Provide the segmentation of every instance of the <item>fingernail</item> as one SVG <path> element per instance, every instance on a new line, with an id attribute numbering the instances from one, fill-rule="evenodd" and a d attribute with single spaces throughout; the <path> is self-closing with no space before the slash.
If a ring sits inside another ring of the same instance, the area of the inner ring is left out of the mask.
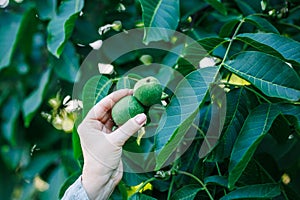
<path id="1" fill-rule="evenodd" d="M 129 94 L 133 94 L 133 89 L 130 89 L 129 92 Z"/>
<path id="2" fill-rule="evenodd" d="M 145 124 L 145 122 L 147 118 L 145 114 L 143 112 L 142 114 L 138 114 L 135 118 L 135 120 L 138 124 L 142 125 L 144 122 Z"/>

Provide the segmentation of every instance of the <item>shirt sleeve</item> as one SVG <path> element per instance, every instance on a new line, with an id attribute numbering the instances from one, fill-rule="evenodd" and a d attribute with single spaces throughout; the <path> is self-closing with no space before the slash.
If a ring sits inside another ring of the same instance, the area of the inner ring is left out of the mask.
<path id="1" fill-rule="evenodd" d="M 89 199 L 86 192 L 83 187 L 82 184 L 81 179 L 81 175 L 66 191 L 64 195 L 61 200 L 89 200 Z"/>

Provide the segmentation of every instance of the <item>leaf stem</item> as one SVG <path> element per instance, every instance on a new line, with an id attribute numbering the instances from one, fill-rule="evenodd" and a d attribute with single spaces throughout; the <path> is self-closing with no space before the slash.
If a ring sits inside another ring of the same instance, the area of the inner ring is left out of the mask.
<path id="1" fill-rule="evenodd" d="M 211 194 L 207 187 L 206 186 L 199 178 L 192 174 L 188 172 L 179 170 L 177 172 L 180 174 L 182 174 L 190 177 L 197 181 L 203 188 L 206 192 L 208 195 L 210 199 L 210 200 L 214 200 L 214 199 Z"/>
<path id="2" fill-rule="evenodd" d="M 213 149 L 212 148 L 208 140 L 208 139 L 205 134 L 198 126 L 193 123 L 192 122 L 192 126 L 193 126 L 198 130 L 200 134 L 203 138 L 207 144 L 209 148 L 209 149 Z"/>
<path id="3" fill-rule="evenodd" d="M 174 176 L 173 175 L 171 181 L 170 186 L 168 192 L 167 200 L 169 200 L 171 197 L 172 190 L 175 180 Z"/>
<path id="4" fill-rule="evenodd" d="M 241 20 L 236 29 L 231 39 L 230 40 L 230 41 L 226 50 L 225 54 L 221 63 L 220 66 L 223 66 L 228 56 L 229 52 L 230 49 L 235 38 L 238 33 L 238 32 L 242 25 L 245 21 L 245 19 L 241 19 Z"/>
<path id="5" fill-rule="evenodd" d="M 282 193 L 285 199 L 288 200 L 290 199 L 288 197 L 285 190 L 283 189 L 282 188 Z"/>
<path id="6" fill-rule="evenodd" d="M 266 102 L 270 104 L 272 104 L 272 102 L 262 95 L 253 89 L 244 85 L 240 86 L 242 85 L 237 85 L 226 82 L 227 83 L 221 83 L 223 84 L 235 86 L 243 87 L 248 90 L 252 92 L 256 95 L 262 99 Z M 288 125 L 290 126 L 293 124 L 285 117 L 287 116 L 282 115 L 283 118 Z M 262 103 L 261 100 L 260 103 Z"/>
<path id="7" fill-rule="evenodd" d="M 272 102 L 262 95 L 253 89 L 249 87 L 245 86 L 244 85 L 245 89 L 246 89 L 252 92 L 259 97 L 268 103 L 272 103 Z"/>
<path id="8" fill-rule="evenodd" d="M 277 183 L 273 178 L 261 164 L 255 159 L 254 160 L 254 161 L 264 173 L 273 183 Z M 282 194 L 286 200 L 287 200 L 289 199 L 284 189 L 280 190 L 282 191 Z"/>
<path id="9" fill-rule="evenodd" d="M 119 77 L 115 77 L 117 78 L 111 78 L 111 81 L 114 83 L 118 82 L 121 78 Z"/>
<path id="10" fill-rule="evenodd" d="M 221 82 L 218 84 L 223 84 L 231 86 L 239 87 L 243 87 L 248 90 L 252 92 L 259 97 L 268 103 L 273 103 L 261 94 L 259 93 L 255 90 L 245 85 L 238 85 L 227 82 L 223 83 L 225 82 Z"/>
<path id="11" fill-rule="evenodd" d="M 218 162 L 215 162 L 218 173 L 219 176 L 223 176 L 222 175 Z M 225 196 L 227 194 L 226 189 L 223 189 Z"/>

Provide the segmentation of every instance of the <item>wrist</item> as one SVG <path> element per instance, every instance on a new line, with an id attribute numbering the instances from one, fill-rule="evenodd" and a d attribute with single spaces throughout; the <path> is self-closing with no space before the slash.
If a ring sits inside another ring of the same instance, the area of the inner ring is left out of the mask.
<path id="1" fill-rule="evenodd" d="M 83 168 L 82 177 L 81 181 L 84 188 L 90 200 L 101 200 L 108 199 L 117 184 L 118 184 L 122 177 L 122 171 L 120 171 L 120 167 L 116 169 L 110 169 L 104 166 L 97 166 L 93 165 L 85 164 Z M 120 166 L 122 166 L 120 162 Z"/>

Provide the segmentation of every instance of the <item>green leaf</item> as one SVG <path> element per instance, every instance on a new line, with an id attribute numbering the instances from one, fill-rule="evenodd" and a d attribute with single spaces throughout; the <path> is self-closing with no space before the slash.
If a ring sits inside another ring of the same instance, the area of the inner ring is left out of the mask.
<path id="1" fill-rule="evenodd" d="M 226 188 L 228 187 L 228 181 L 227 177 L 216 175 L 212 175 L 214 176 L 205 177 L 204 182 L 206 184 L 216 184 L 222 186 Z"/>
<path id="2" fill-rule="evenodd" d="M 218 71 L 218 67 L 210 67 L 195 71 L 186 76 L 179 84 L 176 89 L 174 95 L 162 116 L 157 130 L 155 136 L 155 148 L 157 152 L 156 163 L 155 170 L 160 169 L 176 149 L 183 138 L 185 134 L 193 122 L 199 110 L 199 106 L 201 105 L 204 98 L 209 89 L 209 84 L 213 82 L 215 78 Z"/>
<path id="3" fill-rule="evenodd" d="M 181 188 L 174 193 L 171 198 L 173 200 L 190 200 L 194 199 L 198 192 L 204 189 L 198 184 L 189 184 L 191 185 L 186 185 Z"/>
<path id="4" fill-rule="evenodd" d="M 13 146 L 15 146 L 17 142 L 16 139 L 16 128 L 18 124 L 17 124 L 20 111 L 20 107 L 19 102 L 17 96 L 11 96 L 6 102 L 3 106 L 1 110 L 1 121 L 2 121 L 1 125 L 1 129 L 2 135 L 6 140 L 8 142 Z"/>
<path id="5" fill-rule="evenodd" d="M 52 19 L 56 14 L 56 4 L 57 4 L 56 0 L 46 0 L 42 1 L 38 0 L 35 0 L 36 6 L 39 16 L 40 19 L 43 20 Z"/>
<path id="6" fill-rule="evenodd" d="M 128 190 L 127 192 L 128 189 L 126 185 L 123 181 L 120 181 L 118 185 L 117 186 L 118 190 L 119 190 L 122 197 L 122 199 L 128 199 Z"/>
<path id="7" fill-rule="evenodd" d="M 209 53 L 213 52 L 216 48 L 223 44 L 227 42 L 230 42 L 224 39 L 225 38 L 213 37 L 207 37 L 209 38 L 204 38 L 200 40 L 197 41 L 202 47 L 208 51 L 208 53 Z"/>
<path id="8" fill-rule="evenodd" d="M 240 54 L 233 60 L 226 62 L 225 67 L 229 70 L 250 82 L 268 96 L 286 99 L 292 101 L 297 101 L 300 97 L 300 79 L 296 72 L 284 62 L 277 58 L 261 52 L 245 52 Z"/>
<path id="9" fill-rule="evenodd" d="M 52 59 L 50 61 L 55 73 L 62 79 L 68 81 L 72 83 L 75 82 L 79 68 L 79 58 L 76 53 L 75 50 L 74 46 L 69 42 L 67 42 L 65 46 L 65 48 L 59 59 L 55 58 L 57 57 L 52 57 Z"/>
<path id="10" fill-rule="evenodd" d="M 193 171 L 193 170 L 196 166 L 195 162 L 196 163 L 199 162 L 199 150 L 201 146 L 202 142 L 196 141 L 193 142 L 188 144 L 189 146 L 189 147 L 180 158 L 180 160 L 178 160 L 178 166 L 180 166 L 180 170 L 183 171 Z M 190 177 L 182 175 L 176 177 L 175 181 L 177 185 L 183 185 L 187 183 L 190 179 Z M 191 126 L 189 131 L 187 132 L 193 131 L 197 131 L 197 128 L 199 127 Z M 199 177 L 197 173 L 193 172 L 193 174 L 197 174 L 198 178 Z M 188 140 L 190 138 L 184 138 Z"/>
<path id="11" fill-rule="evenodd" d="M 0 12 L 0 25 L 1 23 L 0 30 L 1 34 L 0 43 L 1 48 L 0 49 L 0 70 L 5 67 L 6 67 L 10 64 L 11 58 L 17 42 L 20 28 L 21 28 L 22 22 L 26 15 L 19 14 L 12 12 Z"/>
<path id="12" fill-rule="evenodd" d="M 179 67 L 175 69 L 178 71 L 184 76 L 185 76 L 198 68 L 199 64 L 199 60 L 202 60 L 206 55 L 207 57 L 207 51 L 201 46 L 197 43 L 195 42 L 185 46 L 180 54 L 180 55 L 177 62 L 178 66 Z"/>
<path id="13" fill-rule="evenodd" d="M 277 165 L 271 155 L 263 154 L 259 154 L 251 159 L 238 181 L 239 188 L 240 187 L 250 185 L 262 184 L 271 183 L 275 183 L 274 179 L 278 180 L 280 176 L 280 172 L 277 167 Z M 270 136 L 268 133 L 263 140 L 265 142 L 266 138 L 269 138 Z M 275 122 L 274 120 L 273 125 Z"/>
<path id="14" fill-rule="evenodd" d="M 207 7 L 207 3 L 203 1 L 197 1 L 191 0 L 193 1 L 180 1 L 180 9 L 181 21 L 186 21 L 188 17 L 203 9 L 205 9 Z"/>
<path id="15" fill-rule="evenodd" d="M 280 113 L 277 106 L 273 106 L 270 104 L 262 104 L 254 109 L 248 116 L 243 126 L 241 131 L 234 144 L 230 159 L 229 170 L 229 179 L 228 177 L 229 183 L 228 182 L 229 188 L 232 188 L 236 182 L 243 172 L 253 155 L 256 149 L 264 137 L 268 132 L 272 124 L 275 119 Z"/>
<path id="16" fill-rule="evenodd" d="M 247 15 L 245 16 L 250 15 L 256 13 L 256 11 L 249 5 L 243 1 L 239 0 L 235 0 L 235 2 L 244 15 Z"/>
<path id="17" fill-rule="evenodd" d="M 145 194 L 137 193 L 133 195 L 128 198 L 130 200 L 157 200 L 157 199 L 147 195 Z"/>
<path id="18" fill-rule="evenodd" d="M 100 76 L 95 76 L 88 80 L 83 89 L 83 116 L 85 116 L 92 107 L 103 98 L 107 95 L 112 85 L 112 81 L 106 77 L 102 75 L 98 75 Z"/>
<path id="19" fill-rule="evenodd" d="M 70 37 L 73 31 L 74 25 L 79 13 L 82 9 L 84 4 L 84 0 L 64 0 L 59 7 L 57 15 L 49 22 L 47 30 L 48 32 L 47 45 L 48 49 L 52 54 L 58 58 L 59 58 L 62 52 L 67 41 Z"/>
<path id="20" fill-rule="evenodd" d="M 116 85 L 116 89 L 118 90 L 121 89 L 130 88 L 128 89 L 133 89 L 134 85 L 138 80 L 142 78 L 142 77 L 136 74 L 129 74 L 126 76 L 124 76 L 119 79 Z"/>
<path id="21" fill-rule="evenodd" d="M 155 0 L 151 1 L 145 0 L 140 0 L 141 5 L 143 13 L 142 15 L 145 28 L 144 39 L 144 43 L 148 44 L 149 42 L 154 41 L 164 40 L 165 41 L 169 41 L 169 39 L 174 32 L 169 30 L 176 30 L 179 20 L 179 0 Z"/>
<path id="22" fill-rule="evenodd" d="M 142 182 L 144 182 L 148 180 L 149 179 L 149 175 L 145 173 L 135 173 L 127 172 L 124 170 L 122 181 L 124 181 L 124 183 L 128 186 L 136 186 L 140 184 Z M 125 166 L 124 164 L 124 169 L 126 169 L 131 168 L 129 167 L 127 162 L 124 162 Z"/>
<path id="23" fill-rule="evenodd" d="M 220 200 L 225 200 L 240 199 L 245 198 L 254 199 L 268 199 L 273 198 L 279 195 L 280 195 L 281 192 L 280 185 L 275 183 L 276 184 L 271 183 L 269 184 L 252 185 L 241 187 L 229 193 L 221 198 Z"/>
<path id="24" fill-rule="evenodd" d="M 224 15 L 227 15 L 227 11 L 226 8 L 223 3 L 219 0 L 204 0 L 208 3 L 219 12 Z"/>
<path id="25" fill-rule="evenodd" d="M 67 178 L 67 175 L 62 165 L 58 165 L 58 167 L 53 170 L 50 175 L 47 181 L 49 184 L 50 185 L 49 189 L 41 193 L 40 192 L 39 199 L 44 200 L 54 199 L 58 199 L 59 195 L 60 189 L 64 182 Z"/>
<path id="26" fill-rule="evenodd" d="M 1 145 L 0 152 L 0 154 L 3 160 L 7 167 L 8 168 L 12 171 L 16 170 L 17 169 L 19 164 L 20 164 L 23 152 L 26 150 L 19 147 L 17 147 L 13 148 L 7 145 Z"/>
<path id="27" fill-rule="evenodd" d="M 5 164 L 3 160 L 5 159 L 5 157 L 1 157 L 1 159 L 0 163 L 2 167 L 1 168 L 1 174 L 0 185 L 1 183 L 0 192 L 0 198 L 3 199 L 9 198 L 11 197 L 14 190 L 14 186 L 16 183 L 16 179 L 17 177 L 12 176 L 11 171 L 12 170 L 7 168 L 9 167 L 5 167 Z"/>
<path id="28" fill-rule="evenodd" d="M 56 152 L 52 151 L 50 152 L 44 153 L 33 156 L 30 162 L 22 172 L 25 179 L 32 179 L 39 173 L 44 171 L 45 170 L 53 163 L 59 158 L 59 154 Z"/>
<path id="29" fill-rule="evenodd" d="M 51 68 L 48 68 L 42 75 L 37 89 L 30 94 L 24 101 L 22 106 L 22 110 L 24 119 L 24 123 L 27 128 L 30 124 L 30 123 L 36 112 L 42 103 L 47 87 L 50 78 L 51 72 Z"/>
<path id="30" fill-rule="evenodd" d="M 300 127 L 300 106 L 298 105 L 285 104 L 281 103 L 283 104 L 278 104 L 278 107 L 280 111 L 283 115 L 289 115 L 295 117 L 297 121 L 297 125 L 299 129 Z"/>
<path id="31" fill-rule="evenodd" d="M 282 58 L 288 61 L 288 62 L 300 64 L 300 42 L 298 42 L 287 37 L 272 33 L 243 33 L 245 34 L 241 34 L 237 35 L 237 39 L 242 41 L 258 49 L 263 52 Z"/>
<path id="32" fill-rule="evenodd" d="M 218 143 L 214 149 L 209 156 L 207 160 L 216 161 L 221 161 L 230 156 L 234 142 L 243 125 L 244 122 L 249 113 L 251 106 L 249 105 L 256 102 L 254 100 L 250 99 L 249 94 L 245 89 L 241 88 L 242 89 L 236 89 L 232 90 L 226 95 L 227 99 L 226 101 L 227 105 L 226 110 L 226 117 L 224 126 L 222 131 L 222 135 Z"/>
<path id="33" fill-rule="evenodd" d="M 79 124 L 79 120 L 78 120 L 75 122 L 75 126 L 73 127 L 72 134 L 72 140 L 73 154 L 75 159 L 78 160 L 83 156 L 81 155 L 83 155 L 81 146 L 80 141 L 79 134 L 78 136 L 77 128 Z"/>
<path id="34" fill-rule="evenodd" d="M 233 31 L 235 27 L 240 21 L 239 19 L 234 19 L 224 24 L 221 29 L 219 33 L 219 35 L 222 39 L 223 38 L 231 36 L 231 34 Z"/>
<path id="35" fill-rule="evenodd" d="M 255 25 L 256 26 L 261 30 L 268 32 L 279 34 L 279 31 L 267 20 L 261 17 L 254 15 L 250 15 L 245 18 L 245 21 Z"/>

